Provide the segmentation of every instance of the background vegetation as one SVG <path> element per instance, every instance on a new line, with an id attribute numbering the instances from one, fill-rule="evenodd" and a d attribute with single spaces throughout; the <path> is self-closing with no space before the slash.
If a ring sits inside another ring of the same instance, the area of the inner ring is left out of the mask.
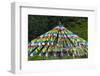
<path id="1" fill-rule="evenodd" d="M 75 34 L 76 34 L 84 39 L 88 41 L 88 18 L 86 17 L 75 17 L 61 16 L 50 16 L 36 15 L 28 15 L 28 42 L 30 42 L 30 41 L 38 36 L 39 36 L 44 33 L 45 33 L 55 27 L 58 26 L 58 23 L 56 22 L 60 21 L 61 21 L 61 22 L 63 25 L 65 27 L 69 30 L 73 32 Z"/>

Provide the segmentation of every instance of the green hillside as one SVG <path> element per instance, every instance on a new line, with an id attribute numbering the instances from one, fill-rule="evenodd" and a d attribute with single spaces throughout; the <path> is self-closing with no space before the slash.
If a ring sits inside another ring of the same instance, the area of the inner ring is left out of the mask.
<path id="1" fill-rule="evenodd" d="M 86 17 L 71 17 L 65 16 L 67 17 L 63 16 L 50 16 L 36 15 L 29 15 L 28 18 L 28 42 L 30 42 L 30 41 L 38 36 L 39 36 L 44 33 L 45 33 L 58 25 L 58 23 L 56 22 L 60 21 L 61 21 L 61 22 L 63 25 L 65 27 L 69 30 L 73 32 L 75 34 L 76 34 L 82 38 L 88 41 L 88 18 Z"/>

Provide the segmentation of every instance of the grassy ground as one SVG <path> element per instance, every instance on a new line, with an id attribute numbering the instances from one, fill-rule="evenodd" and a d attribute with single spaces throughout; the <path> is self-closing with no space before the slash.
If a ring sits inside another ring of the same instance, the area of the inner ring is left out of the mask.
<path id="1" fill-rule="evenodd" d="M 39 57 L 41 56 L 29 56 L 28 59 L 29 61 L 40 60 L 51 60 L 64 59 L 77 59 L 84 58 L 88 58 L 86 57 L 74 57 L 70 56 L 58 57 L 51 56 L 47 57 L 43 56 Z"/>

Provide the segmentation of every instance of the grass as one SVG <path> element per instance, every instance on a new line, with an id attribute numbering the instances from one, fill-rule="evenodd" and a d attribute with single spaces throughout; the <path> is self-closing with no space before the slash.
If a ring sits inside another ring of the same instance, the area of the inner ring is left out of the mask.
<path id="1" fill-rule="evenodd" d="M 85 58 L 89 58 L 87 57 L 75 57 L 69 56 L 59 57 L 49 56 L 50 57 L 41 56 L 41 57 L 37 55 L 35 56 L 29 56 L 28 59 L 30 61 L 43 60 L 51 60 L 64 59 L 76 59 Z"/>

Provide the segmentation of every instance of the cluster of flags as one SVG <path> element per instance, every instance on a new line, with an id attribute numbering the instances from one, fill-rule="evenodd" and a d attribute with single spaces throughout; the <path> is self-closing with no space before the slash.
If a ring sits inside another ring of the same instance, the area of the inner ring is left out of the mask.
<path id="1" fill-rule="evenodd" d="M 72 57 L 79 56 L 77 57 L 84 56 L 88 56 L 88 43 L 86 41 L 75 34 L 74 34 L 66 28 L 61 25 L 58 26 L 49 31 L 45 33 L 40 36 L 39 36 L 35 39 L 32 40 L 28 45 L 28 56 L 37 56 L 35 55 L 42 56 L 47 56 L 45 57 L 52 56 L 74 56 Z"/>

